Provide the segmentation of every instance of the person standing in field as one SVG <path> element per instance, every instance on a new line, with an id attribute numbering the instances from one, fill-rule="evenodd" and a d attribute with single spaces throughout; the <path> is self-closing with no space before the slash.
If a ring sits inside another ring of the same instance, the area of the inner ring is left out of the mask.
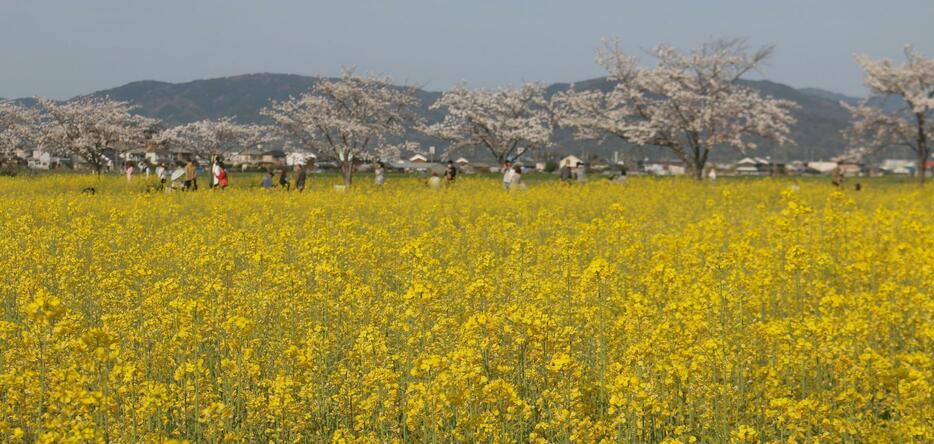
<path id="1" fill-rule="evenodd" d="M 220 164 L 221 161 L 219 156 L 213 159 L 211 171 L 211 175 L 212 175 L 210 187 L 212 188 L 218 186 L 218 179 L 220 172 L 222 168 Z"/>
<path id="2" fill-rule="evenodd" d="M 374 171 L 374 184 L 381 190 L 385 180 L 385 166 L 383 162 L 379 161 Z"/>
<path id="3" fill-rule="evenodd" d="M 564 160 L 559 170 L 559 177 L 562 183 L 567 184 L 571 183 L 572 177 L 572 173 L 569 160 Z"/>
<path id="4" fill-rule="evenodd" d="M 513 172 L 510 183 L 509 190 L 513 191 L 525 188 L 525 184 L 522 180 L 522 171 L 521 166 L 515 165 L 512 170 Z"/>
<path id="5" fill-rule="evenodd" d="M 267 171 L 262 178 L 261 187 L 265 189 L 272 189 L 274 185 L 273 182 L 273 175 L 272 171 Z"/>
<path id="6" fill-rule="evenodd" d="M 168 173 L 166 168 L 160 163 L 155 169 L 156 175 L 159 181 L 159 190 L 164 190 L 165 188 Z"/>
<path id="7" fill-rule="evenodd" d="M 216 177 L 217 180 L 216 187 L 221 189 L 222 191 L 226 189 L 229 183 L 228 173 L 222 162 L 218 160 L 217 167 L 218 173 Z"/>
<path id="8" fill-rule="evenodd" d="M 150 168 L 151 168 L 148 162 L 144 159 L 144 160 L 140 161 L 139 166 L 140 170 L 145 174 L 146 179 L 148 179 L 150 175 Z"/>
<path id="9" fill-rule="evenodd" d="M 714 181 L 716 181 L 717 177 L 717 173 L 715 168 L 711 168 L 709 173 L 708 176 L 709 180 L 713 182 Z"/>
<path id="10" fill-rule="evenodd" d="M 286 168 L 282 168 L 280 173 L 279 182 L 279 186 L 286 191 L 290 191 L 291 187 L 291 184 L 288 177 L 288 171 Z"/>
<path id="11" fill-rule="evenodd" d="M 610 181 L 620 183 L 625 182 L 627 178 L 627 169 L 625 164 L 618 164 L 618 172 L 610 176 Z"/>
<path id="12" fill-rule="evenodd" d="M 192 161 L 188 161 L 185 167 L 185 171 L 184 190 L 198 190 L 197 181 L 197 168 Z"/>
<path id="13" fill-rule="evenodd" d="M 449 160 L 447 164 L 444 176 L 445 184 L 447 187 L 453 184 L 455 180 L 457 174 L 457 170 L 453 162 Z"/>
<path id="14" fill-rule="evenodd" d="M 578 162 L 576 168 L 577 183 L 583 183 L 587 181 L 587 175 L 586 166 L 583 162 Z"/>
<path id="15" fill-rule="evenodd" d="M 438 173 L 433 171 L 431 174 L 431 176 L 428 181 L 428 186 L 433 189 L 437 189 L 441 187 L 442 183 L 441 179 L 438 175 Z"/>
<path id="16" fill-rule="evenodd" d="M 832 184 L 837 187 L 842 187 L 844 180 L 844 174 L 840 163 L 839 161 L 831 172 Z"/>
<path id="17" fill-rule="evenodd" d="M 297 164 L 295 167 L 295 172 L 296 176 L 295 181 L 295 187 L 298 192 L 302 192 L 305 186 L 306 178 L 306 174 L 305 170 L 301 164 Z"/>
<path id="18" fill-rule="evenodd" d="M 125 165 L 125 172 L 128 183 L 132 182 L 132 176 L 134 172 L 134 167 L 132 163 L 128 161 Z"/>
<path id="19" fill-rule="evenodd" d="M 515 173 L 513 167 L 512 162 L 506 161 L 504 165 L 503 184 L 503 188 L 508 191 L 511 187 L 512 180 Z"/>

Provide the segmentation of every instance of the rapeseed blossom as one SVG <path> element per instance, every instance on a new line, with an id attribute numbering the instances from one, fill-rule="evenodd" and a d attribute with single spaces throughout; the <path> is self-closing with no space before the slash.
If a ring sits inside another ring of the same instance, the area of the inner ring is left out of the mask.
<path id="1" fill-rule="evenodd" d="M 544 183 L 516 193 L 503 193 L 497 181 L 465 178 L 445 191 L 429 191 L 414 180 L 399 179 L 378 190 L 362 184 L 343 194 L 315 181 L 301 194 L 232 187 L 224 192 L 148 194 L 120 179 L 74 175 L 0 180 L 0 441 L 41 442 L 931 442 L 934 431 L 934 194 L 914 186 L 871 183 L 860 192 L 842 192 L 820 182 L 774 180 L 698 183 L 686 180 L 631 179 L 622 184 L 593 182 L 573 187 Z M 100 189 L 94 197 L 78 193 L 86 185 Z"/>

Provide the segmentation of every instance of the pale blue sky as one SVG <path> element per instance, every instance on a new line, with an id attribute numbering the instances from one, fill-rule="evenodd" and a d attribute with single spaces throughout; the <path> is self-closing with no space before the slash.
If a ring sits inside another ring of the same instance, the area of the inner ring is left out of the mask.
<path id="1" fill-rule="evenodd" d="M 462 80 L 473 86 L 514 85 L 527 80 L 550 82 L 583 80 L 603 74 L 593 62 L 593 52 L 603 37 L 619 37 L 632 52 L 664 42 L 690 48 L 711 37 L 746 36 L 753 45 L 772 43 L 778 47 L 764 77 L 798 87 L 814 86 L 853 95 L 863 95 L 862 76 L 851 55 L 856 52 L 897 58 L 903 45 L 910 42 L 929 56 L 934 56 L 934 0 L 673 0 L 669 1 L 549 0 L 347 0 L 343 1 L 251 0 L 0 0 L 0 97 L 45 96 L 64 98 L 145 79 L 177 82 L 255 72 L 274 72 L 320 75 L 338 75 L 342 65 L 355 65 L 359 71 L 379 72 L 438 91 Z"/>

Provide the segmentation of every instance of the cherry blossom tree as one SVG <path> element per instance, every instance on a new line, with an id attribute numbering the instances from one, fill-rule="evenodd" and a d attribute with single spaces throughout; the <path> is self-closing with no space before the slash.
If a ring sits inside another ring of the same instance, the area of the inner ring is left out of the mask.
<path id="1" fill-rule="evenodd" d="M 741 151 L 755 148 L 757 139 L 772 140 L 780 145 L 791 142 L 788 135 L 795 120 L 789 112 L 795 106 L 793 102 L 760 96 L 756 91 L 737 83 L 744 75 L 758 68 L 772 52 L 771 46 L 750 53 L 742 39 L 726 39 L 709 42 L 694 50 L 683 52 L 666 45 L 657 46 L 650 54 L 657 60 L 654 67 L 640 66 L 635 58 L 625 54 L 616 42 L 609 42 L 598 52 L 597 60 L 609 73 L 608 78 L 616 84 L 610 92 L 571 90 L 553 97 L 552 105 L 557 121 L 562 125 L 575 129 L 579 137 L 596 137 L 612 135 L 637 144 L 667 148 L 684 161 L 696 179 L 701 180 L 710 151 L 719 147 L 732 147 Z"/>
<path id="2" fill-rule="evenodd" d="M 16 150 L 36 143 L 39 117 L 38 112 L 34 109 L 23 107 L 11 101 L 0 101 L 0 160 L 13 157 Z"/>
<path id="3" fill-rule="evenodd" d="M 635 113 L 629 101 L 615 91 L 605 93 L 599 90 L 578 90 L 573 86 L 569 89 L 552 95 L 549 105 L 553 116 L 553 122 L 558 126 L 574 130 L 574 136 L 579 139 L 604 140 L 610 135 L 626 141 L 629 137 L 626 131 L 629 127 L 628 123 L 635 118 Z"/>
<path id="4" fill-rule="evenodd" d="M 332 155 L 340 164 L 345 184 L 351 185 L 354 161 L 386 156 L 400 149 L 399 145 L 390 143 L 389 139 L 403 137 L 408 123 L 417 121 L 414 111 L 419 104 L 414 88 L 394 86 L 388 78 L 374 75 L 358 76 L 351 70 L 345 70 L 341 78 L 334 80 L 322 79 L 308 92 L 299 97 L 275 103 L 263 110 L 263 115 L 269 116 L 286 136 L 307 149 Z"/>
<path id="5" fill-rule="evenodd" d="M 38 99 L 42 115 L 40 145 L 59 153 L 81 157 L 98 175 L 110 160 L 107 155 L 108 150 L 120 151 L 143 145 L 151 135 L 158 121 L 137 115 L 131 114 L 132 106 L 125 102 L 116 101 L 107 98 L 84 97 L 61 103 L 42 98 Z"/>
<path id="6" fill-rule="evenodd" d="M 931 153 L 930 138 L 934 132 L 934 59 L 927 58 L 907 45 L 904 51 L 907 62 L 897 67 L 888 59 L 875 60 L 863 55 L 855 57 L 865 72 L 865 83 L 872 95 L 858 105 L 842 104 L 851 114 L 851 125 L 845 133 L 855 146 L 853 151 L 862 154 L 888 147 L 900 146 L 908 148 L 915 152 L 917 161 L 916 173 L 920 184 L 924 183 L 926 172 L 926 163 Z M 901 98 L 901 105 L 888 111 L 883 105 L 888 98 Z"/>
<path id="7" fill-rule="evenodd" d="M 423 129 L 426 134 L 451 142 L 448 151 L 448 156 L 455 150 L 468 147 L 486 149 L 500 164 L 515 160 L 525 153 L 546 148 L 550 142 L 553 132 L 552 119 L 545 96 L 545 87 L 537 83 L 528 83 L 518 88 L 505 88 L 493 91 L 481 89 L 469 90 L 463 85 L 458 85 L 452 90 L 443 94 L 430 108 L 446 110 L 445 118 L 440 122 Z"/>
<path id="8" fill-rule="evenodd" d="M 169 128 L 161 132 L 158 137 L 159 141 L 170 146 L 186 150 L 205 161 L 220 157 L 226 154 L 262 143 L 270 141 L 274 138 L 272 128 L 266 126 L 253 124 L 237 124 L 232 118 L 226 117 L 216 120 L 203 120 Z"/>

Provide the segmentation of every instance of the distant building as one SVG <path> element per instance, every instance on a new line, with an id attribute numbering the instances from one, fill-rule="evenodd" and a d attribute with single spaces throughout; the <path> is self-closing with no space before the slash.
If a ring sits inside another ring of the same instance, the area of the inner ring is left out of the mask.
<path id="1" fill-rule="evenodd" d="M 735 170 L 735 174 L 743 176 L 757 176 L 762 174 L 764 167 L 768 162 L 766 159 L 755 157 L 745 157 L 736 163 Z"/>
<path id="2" fill-rule="evenodd" d="M 803 173 L 807 168 L 805 162 L 798 160 L 796 160 L 791 162 L 786 165 L 786 173 L 792 175 L 798 175 Z"/>
<path id="3" fill-rule="evenodd" d="M 665 160 L 661 161 L 642 161 L 642 169 L 646 174 L 659 176 L 680 175 L 684 175 L 686 171 L 686 168 L 681 160 Z"/>
<path id="4" fill-rule="evenodd" d="M 286 153 L 285 162 L 288 166 L 304 165 L 315 162 L 318 157 L 314 154 L 309 152 L 303 151 L 294 151 Z"/>
<path id="5" fill-rule="evenodd" d="M 837 167 L 837 162 L 821 161 L 813 161 L 807 163 L 806 166 L 810 173 L 823 174 L 829 174 L 833 169 Z"/>
<path id="6" fill-rule="evenodd" d="M 35 169 L 43 170 L 47 170 L 51 168 L 52 164 L 52 158 L 51 154 L 47 151 L 39 150 L 34 150 L 31 156 L 26 159 L 28 168 Z"/>
<path id="7" fill-rule="evenodd" d="M 786 170 L 785 164 L 781 162 L 773 162 L 770 158 L 752 157 L 746 157 L 737 162 L 735 166 L 735 174 L 743 176 L 768 176 L 772 175 L 785 174 Z"/>
<path id="8" fill-rule="evenodd" d="M 865 168 L 863 164 L 857 162 L 851 161 L 845 161 L 838 164 L 844 176 L 863 176 Z"/>
<path id="9" fill-rule="evenodd" d="M 234 165 L 239 166 L 244 169 L 258 166 L 262 162 L 263 151 L 254 148 L 230 154 L 229 157 L 230 162 Z"/>
<path id="10" fill-rule="evenodd" d="M 144 157 L 146 161 L 153 165 L 171 163 L 175 160 L 172 152 L 159 144 L 149 144 L 146 148 Z"/>
<path id="11" fill-rule="evenodd" d="M 898 175 L 913 175 L 916 168 L 916 163 L 914 160 L 900 159 L 885 159 L 880 165 L 879 167 L 883 174 Z"/>
<path id="12" fill-rule="evenodd" d="M 454 161 L 455 164 L 461 167 L 462 167 L 466 166 L 470 164 L 469 160 L 463 157 L 460 157 Z"/>
<path id="13" fill-rule="evenodd" d="M 409 162 L 414 163 L 427 163 L 428 159 L 424 156 L 420 154 L 415 154 L 415 155 L 409 158 Z"/>
<path id="14" fill-rule="evenodd" d="M 260 163 L 263 166 L 271 167 L 284 165 L 286 160 L 286 153 L 282 150 L 270 150 L 262 153 Z"/>
<path id="15" fill-rule="evenodd" d="M 197 156 L 192 152 L 187 150 L 181 149 L 174 149 L 170 150 L 171 156 L 171 160 L 178 163 L 182 163 L 190 161 L 196 160 Z"/>
<path id="16" fill-rule="evenodd" d="M 437 164 L 428 162 L 423 160 L 421 161 L 409 161 L 397 160 L 387 164 L 387 167 L 394 169 L 400 169 L 406 171 L 426 171 L 437 168 L 442 168 Z M 417 154 L 412 157 L 419 157 Z"/>
<path id="17" fill-rule="evenodd" d="M 571 167 L 575 167 L 579 163 L 584 163 L 581 159 L 573 155 L 568 155 L 559 161 L 559 167 L 566 165 Z"/>
<path id="18" fill-rule="evenodd" d="M 123 152 L 119 156 L 121 160 L 131 162 L 137 163 L 141 161 L 146 160 L 147 155 L 146 149 L 135 149 Z"/>

